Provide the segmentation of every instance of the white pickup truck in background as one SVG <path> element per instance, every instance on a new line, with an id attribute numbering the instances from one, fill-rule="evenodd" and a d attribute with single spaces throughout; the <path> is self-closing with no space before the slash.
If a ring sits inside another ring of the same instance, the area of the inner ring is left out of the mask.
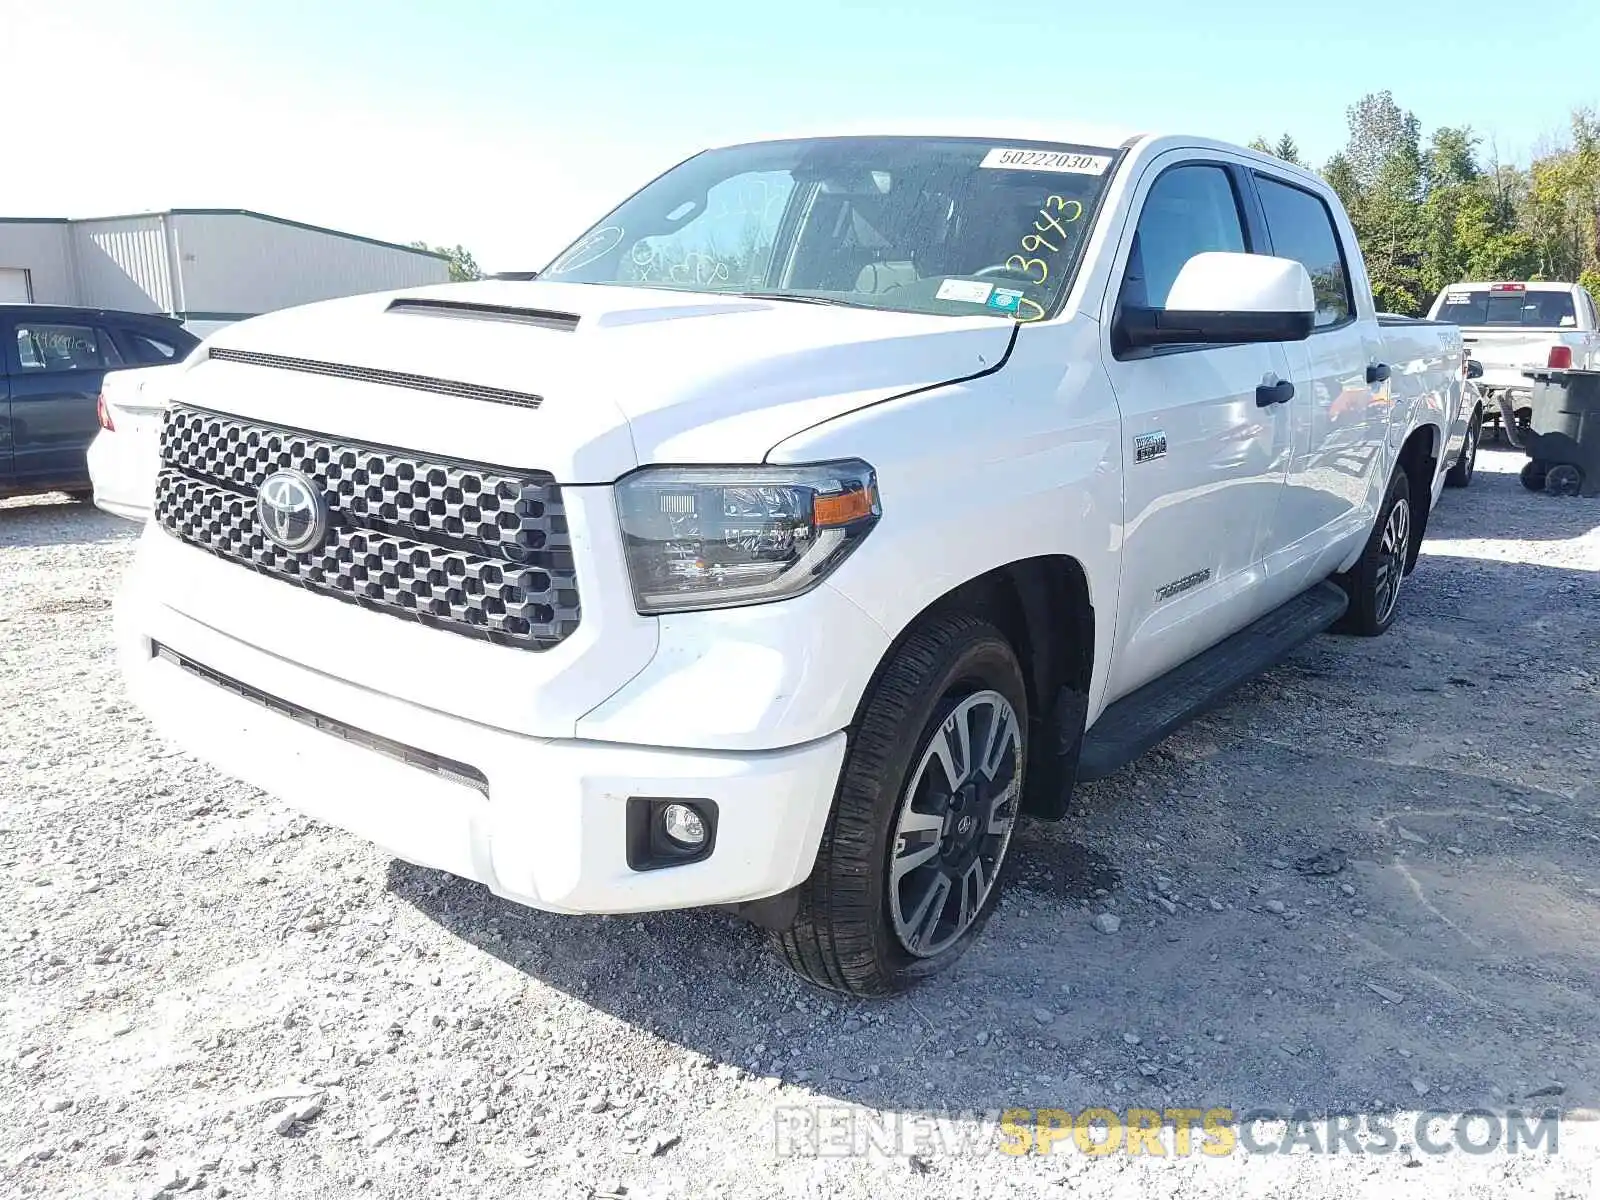
<path id="1" fill-rule="evenodd" d="M 1459 326 L 1468 354 L 1482 365 L 1483 375 L 1476 383 L 1488 404 L 1486 417 L 1494 424 L 1501 423 L 1502 399 L 1524 424 L 1531 411 L 1531 380 L 1522 372 L 1540 368 L 1600 370 L 1600 315 L 1587 289 L 1572 283 L 1503 281 L 1454 283 L 1441 291 L 1430 308 L 1429 317 Z"/>
<path id="2" fill-rule="evenodd" d="M 526 905 L 575 914 L 728 906 L 769 928 L 785 961 L 817 985 L 866 996 L 902 989 L 960 956 L 997 904 L 1019 815 L 1061 818 L 1075 780 L 1106 777 L 1251 675 L 1330 626 L 1369 636 L 1388 630 L 1465 423 L 1460 333 L 1438 322 L 1379 319 L 1347 214 L 1320 178 L 1273 158 L 1202 137 L 1023 137 L 1002 129 L 983 136 L 820 137 L 741 144 L 700 153 L 641 189 L 530 281 L 463 284 L 336 300 L 258 317 L 217 333 L 179 370 L 162 430 L 154 512 L 116 605 L 121 664 L 134 695 L 162 729 L 198 756 L 408 860 L 460 874 Z"/>

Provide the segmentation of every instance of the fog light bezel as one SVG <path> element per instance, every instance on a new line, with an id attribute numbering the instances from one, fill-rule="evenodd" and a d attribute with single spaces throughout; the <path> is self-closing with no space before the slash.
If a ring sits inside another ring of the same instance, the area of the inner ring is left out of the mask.
<path id="1" fill-rule="evenodd" d="M 632 796 L 627 799 L 625 853 L 629 869 L 640 872 L 663 869 L 703 861 L 713 853 L 717 841 L 718 807 L 715 801 L 701 797 L 650 797 Z M 694 811 L 706 829 L 706 837 L 700 845 L 687 847 L 675 842 L 665 832 L 664 810 L 673 805 L 682 805 Z"/>

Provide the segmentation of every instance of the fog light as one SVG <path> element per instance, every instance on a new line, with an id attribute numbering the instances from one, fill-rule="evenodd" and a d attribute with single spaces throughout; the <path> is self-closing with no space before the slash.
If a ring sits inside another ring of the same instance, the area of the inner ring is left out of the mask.
<path id="1" fill-rule="evenodd" d="M 703 861 L 714 853 L 718 836 L 718 804 L 710 798 L 636 797 L 626 799 L 625 855 L 629 868 L 638 872 L 675 867 Z"/>
<path id="2" fill-rule="evenodd" d="M 692 806 L 673 802 L 662 809 L 662 830 L 670 841 L 687 849 L 695 849 L 704 844 L 707 834 L 706 826 L 699 813 Z"/>

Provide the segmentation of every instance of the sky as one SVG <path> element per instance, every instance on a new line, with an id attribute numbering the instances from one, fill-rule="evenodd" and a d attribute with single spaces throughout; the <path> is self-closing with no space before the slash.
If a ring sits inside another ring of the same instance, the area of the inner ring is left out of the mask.
<path id="1" fill-rule="evenodd" d="M 1237 142 L 1289 132 L 1316 166 L 1345 142 L 1345 110 L 1365 93 L 1387 88 L 1430 129 L 1442 124 L 1470 124 L 1508 161 L 1521 161 L 1562 135 L 1572 107 L 1600 104 L 1593 50 L 1600 42 L 1600 2 L 1577 0 L 1524 20 L 1501 0 L 1343 0 L 1336 5 L 1264 0 L 1143 0 L 1125 4 L 1058 0 L 919 0 L 888 5 L 867 0 L 588 0 L 386 0 L 380 4 L 347 0 L 0 0 L 0 95 L 12 129 L 0 168 L 0 215 L 78 217 L 182 207 L 242 207 L 394 241 L 466 246 L 487 270 L 535 269 L 642 183 L 701 147 L 734 140 L 873 121 L 1079 123 L 1203 134 Z M 1561 47 L 1573 48 L 1573 67 L 1560 66 Z"/>

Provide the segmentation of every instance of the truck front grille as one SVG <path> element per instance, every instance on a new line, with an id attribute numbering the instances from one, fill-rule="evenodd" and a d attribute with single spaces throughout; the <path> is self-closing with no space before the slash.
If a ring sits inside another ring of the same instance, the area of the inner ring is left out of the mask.
<path id="1" fill-rule="evenodd" d="M 164 417 L 154 512 L 158 524 L 185 542 L 272 577 L 358 605 L 496 643 L 540 651 L 557 644 L 578 628 L 580 608 L 568 530 L 558 486 L 550 474 L 472 464 L 257 423 L 212 411 L 174 405 Z M 328 532 L 321 545 L 293 554 L 268 538 L 257 521 L 257 491 L 269 475 L 283 469 L 299 471 L 321 492 L 328 508 Z"/>

